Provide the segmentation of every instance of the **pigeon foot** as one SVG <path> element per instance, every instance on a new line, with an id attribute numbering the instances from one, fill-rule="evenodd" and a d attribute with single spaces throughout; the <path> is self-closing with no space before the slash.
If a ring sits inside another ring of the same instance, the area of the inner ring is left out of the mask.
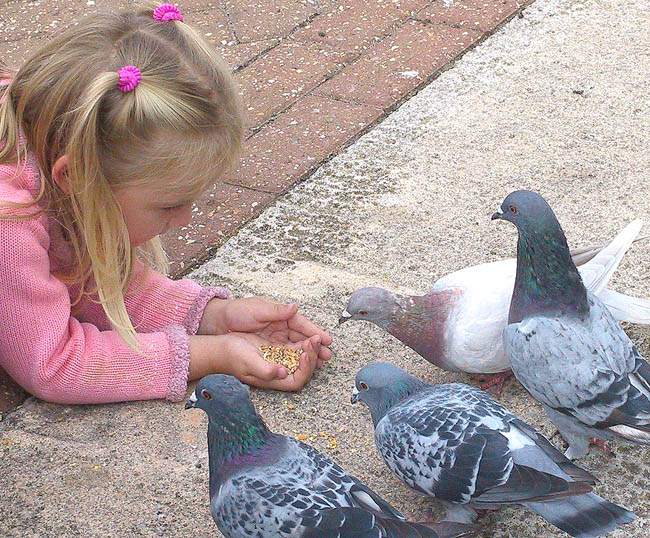
<path id="1" fill-rule="evenodd" d="M 471 376 L 477 381 L 480 388 L 489 392 L 496 397 L 500 397 L 503 391 L 504 387 L 506 381 L 513 377 L 513 373 L 511 369 L 494 374 L 481 374 Z"/>
<path id="2" fill-rule="evenodd" d="M 612 458 L 616 457 L 615 453 L 608 443 L 602 439 L 596 438 L 590 438 L 590 444 L 596 447 L 608 456 Z"/>

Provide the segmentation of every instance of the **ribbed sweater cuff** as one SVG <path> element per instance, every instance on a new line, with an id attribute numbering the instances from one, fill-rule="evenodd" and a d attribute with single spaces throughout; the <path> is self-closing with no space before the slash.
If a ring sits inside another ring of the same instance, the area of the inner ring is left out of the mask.
<path id="1" fill-rule="evenodd" d="M 194 335 L 198 330 L 205 309 L 209 301 L 215 298 L 224 299 L 231 299 L 231 292 L 226 287 L 208 287 L 202 289 L 191 308 L 189 310 L 184 323 L 185 328 L 189 334 Z"/>
<path id="2" fill-rule="evenodd" d="M 166 399 L 173 402 L 181 401 L 185 396 L 187 388 L 190 357 L 189 348 L 189 337 L 184 327 L 177 325 L 171 325 L 163 329 L 169 340 L 171 360 L 170 376 Z"/>

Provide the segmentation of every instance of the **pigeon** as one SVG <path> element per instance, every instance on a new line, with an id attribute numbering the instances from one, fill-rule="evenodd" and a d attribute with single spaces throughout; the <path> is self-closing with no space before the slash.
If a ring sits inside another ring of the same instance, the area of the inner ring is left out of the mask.
<path id="1" fill-rule="evenodd" d="M 488 374 L 482 388 L 503 384 L 510 374 L 510 365 L 503 349 L 502 335 L 508 319 L 508 310 L 515 280 L 516 259 L 508 259 L 465 268 L 440 278 L 429 293 L 421 296 L 402 295 L 377 287 L 367 287 L 356 290 L 351 296 L 338 324 L 351 320 L 367 320 L 385 330 L 433 364 L 447 371 L 474 374 Z M 621 294 L 607 288 L 607 283 L 642 227 L 640 219 L 629 224 L 610 242 L 604 246 L 584 249 L 574 251 L 574 260 L 581 265 L 580 271 L 588 288 L 601 297 L 619 320 L 650 324 L 650 301 Z"/>
<path id="2" fill-rule="evenodd" d="M 271 432 L 257 413 L 251 401 L 248 388 L 232 376 L 215 374 L 204 377 L 186 403 L 186 408 L 202 408 L 208 416 L 208 446 L 211 513 L 219 529 L 226 538 L 272 537 L 336 538 L 448 538 L 473 535 L 475 528 L 464 524 L 442 523 L 437 530 L 421 524 L 407 522 L 404 516 L 361 482 L 314 448 L 295 439 Z"/>
<path id="3" fill-rule="evenodd" d="M 368 406 L 374 426 L 376 447 L 389 469 L 408 486 L 417 492 L 440 500 L 448 511 L 442 521 L 471 522 L 477 518 L 477 510 L 498 508 L 505 505 L 523 505 L 573 537 L 588 538 L 601 536 L 635 519 L 635 514 L 592 493 L 595 478 L 588 472 L 574 464 L 529 424 L 514 415 L 483 390 L 461 383 L 430 385 L 391 364 L 378 362 L 367 365 L 357 373 L 351 402 L 362 401 Z"/>
<path id="4" fill-rule="evenodd" d="M 517 191 L 509 194 L 492 218 L 510 221 L 516 226 L 519 236 L 517 247 L 517 273 L 509 311 L 508 325 L 503 334 L 504 346 L 515 376 L 533 397 L 541 403 L 569 446 L 565 454 L 575 460 L 587 454 L 591 438 L 606 442 L 616 437 L 642 444 L 650 444 L 650 368 L 615 318 L 598 296 L 587 289 L 570 255 L 565 236 L 554 213 L 542 196 L 530 191 Z"/>

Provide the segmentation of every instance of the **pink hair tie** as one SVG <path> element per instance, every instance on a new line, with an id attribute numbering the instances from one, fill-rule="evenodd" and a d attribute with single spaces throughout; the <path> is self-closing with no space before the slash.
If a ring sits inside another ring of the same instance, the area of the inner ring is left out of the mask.
<path id="1" fill-rule="evenodd" d="M 140 70 L 135 66 L 131 65 L 127 65 L 118 70 L 119 77 L 118 86 L 119 90 L 123 93 L 128 93 L 133 91 L 140 83 L 142 76 Z"/>
<path id="2" fill-rule="evenodd" d="M 161 22 L 165 22 L 177 20 L 178 21 L 183 21 L 184 19 L 183 15 L 179 8 L 175 4 L 167 3 L 163 3 L 154 9 L 153 13 L 153 17 L 155 21 Z"/>

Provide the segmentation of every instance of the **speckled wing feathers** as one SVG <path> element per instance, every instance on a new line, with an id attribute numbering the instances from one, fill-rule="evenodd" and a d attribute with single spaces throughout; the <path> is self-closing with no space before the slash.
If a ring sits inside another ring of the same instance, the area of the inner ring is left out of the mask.
<path id="1" fill-rule="evenodd" d="M 273 535 L 292 536 L 298 524 L 296 514 L 308 509 L 316 510 L 332 508 L 347 504 L 346 493 L 356 483 L 342 469 L 311 447 L 287 437 L 285 455 L 272 467 L 247 468 L 232 476 L 221 488 L 218 495 L 212 499 L 212 512 L 220 528 L 224 526 L 232 533 L 234 528 L 240 533 L 235 536 L 258 537 Z"/>
<path id="2" fill-rule="evenodd" d="M 437 538 L 435 531 L 424 526 L 403 521 L 403 516 L 368 488 L 314 448 L 296 440 L 287 438 L 285 454 L 271 466 L 245 468 L 234 474 L 221 486 L 211 503 L 212 513 L 221 531 L 228 537 L 265 538 L 271 536 L 289 537 L 394 538 L 423 537 Z"/>
<path id="3" fill-rule="evenodd" d="M 572 486 L 562 478 L 515 462 L 509 438 L 501 433 L 511 430 L 514 423 L 521 422 L 482 392 L 461 384 L 437 385 L 419 393 L 391 409 L 378 424 L 375 432 L 378 449 L 391 469 L 411 487 L 423 493 L 453 502 L 495 504 L 554 497 L 589 488 Z M 531 446 L 535 445 L 534 439 L 527 438 Z"/>

